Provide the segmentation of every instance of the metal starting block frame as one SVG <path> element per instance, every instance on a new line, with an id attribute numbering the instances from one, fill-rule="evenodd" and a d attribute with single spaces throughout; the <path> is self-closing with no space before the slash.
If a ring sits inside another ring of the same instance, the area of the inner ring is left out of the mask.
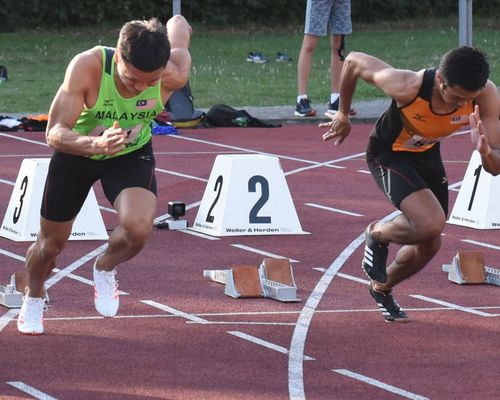
<path id="1" fill-rule="evenodd" d="M 11 276 L 10 283 L 5 286 L 0 284 L 0 305 L 10 308 L 20 308 L 22 304 L 22 299 L 24 295 L 24 288 L 26 284 L 26 280 L 23 272 L 16 272 Z"/>
<path id="2" fill-rule="evenodd" d="M 448 278 L 449 280 L 458 284 L 490 284 L 500 286 L 500 270 L 485 266 L 482 252 L 475 252 L 459 252 L 453 257 L 452 264 L 445 264 L 441 267 L 444 272 L 448 272 Z"/>
<path id="3" fill-rule="evenodd" d="M 301 300 L 296 297 L 297 288 L 293 276 L 293 271 L 289 259 L 265 257 L 260 266 L 247 266 L 243 265 L 235 266 L 228 270 L 204 270 L 204 277 L 225 285 L 225 294 L 233 298 L 264 297 L 273 299 L 284 302 L 296 302 Z"/>

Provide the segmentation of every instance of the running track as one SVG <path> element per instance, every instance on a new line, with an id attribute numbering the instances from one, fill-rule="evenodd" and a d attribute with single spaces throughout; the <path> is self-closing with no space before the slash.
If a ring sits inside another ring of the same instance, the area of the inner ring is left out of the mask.
<path id="1" fill-rule="evenodd" d="M 424 271 L 398 286 L 394 294 L 411 319 L 409 324 L 386 324 L 368 293 L 368 282 L 361 268 L 364 229 L 372 220 L 394 217 L 395 210 L 380 193 L 367 170 L 363 154 L 371 125 L 356 125 L 347 141 L 339 148 L 321 141 L 322 129 L 309 125 L 268 129 L 236 128 L 183 130 L 181 135 L 154 137 L 159 193 L 158 220 L 166 217 L 168 200 L 186 202 L 188 223 L 193 224 L 215 157 L 219 154 L 271 154 L 279 156 L 301 224 L 307 235 L 213 237 L 188 231 L 155 230 L 143 253 L 117 269 L 122 292 L 119 315 L 112 319 L 101 319 L 94 309 L 91 270 L 93 259 L 104 250 L 103 241 L 71 241 L 57 262 L 57 270 L 48 281 L 51 303 L 45 314 L 45 335 L 38 337 L 21 336 L 16 329 L 17 310 L 0 307 L 0 399 L 228 399 L 355 399 L 498 399 L 500 391 L 500 303 L 498 287 L 486 285 L 459 286 L 450 282 L 441 268 L 460 250 L 482 251 L 487 265 L 499 268 L 500 233 L 493 230 L 477 230 L 447 224 L 441 251 Z M 268 299 L 234 299 L 225 295 L 223 286 L 203 278 L 203 269 L 226 269 L 238 264 L 258 265 L 265 255 L 292 258 L 300 303 L 283 303 Z M 22 159 L 50 156 L 41 133 L 0 133 L 0 218 L 5 213 Z M 458 193 L 471 152 L 469 138 L 457 135 L 443 143 L 442 150 L 450 185 L 450 211 Z M 6 284 L 11 274 L 21 269 L 28 244 L 0 238 L 0 284 Z M 107 229 L 112 230 L 117 218 L 104 198 L 99 185 L 94 187 Z"/>

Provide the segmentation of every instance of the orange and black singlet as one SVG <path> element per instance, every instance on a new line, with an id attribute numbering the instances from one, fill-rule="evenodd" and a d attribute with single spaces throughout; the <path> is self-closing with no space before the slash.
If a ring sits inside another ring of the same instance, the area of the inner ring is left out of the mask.
<path id="1" fill-rule="evenodd" d="M 444 114 L 437 114 L 433 112 L 431 102 L 432 92 L 434 83 L 436 68 L 425 70 L 422 85 L 415 99 L 409 104 L 399 108 L 394 100 L 386 111 L 377 121 L 373 135 L 377 138 L 376 142 L 381 142 L 396 152 L 424 152 L 430 149 L 438 142 L 449 136 L 464 126 L 469 125 L 469 116 L 473 111 L 473 102 L 469 101 L 462 107 L 450 113 Z"/>

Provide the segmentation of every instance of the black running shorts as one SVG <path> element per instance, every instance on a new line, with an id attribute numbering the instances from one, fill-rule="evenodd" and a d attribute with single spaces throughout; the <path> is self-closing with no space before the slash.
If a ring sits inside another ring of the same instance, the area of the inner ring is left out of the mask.
<path id="1" fill-rule="evenodd" d="M 446 174 L 440 153 L 439 143 L 435 144 L 430 150 L 423 152 L 395 152 L 378 142 L 378 138 L 370 137 L 366 158 L 369 169 L 377 184 L 394 206 L 399 209 L 401 203 L 408 195 L 422 189 L 429 188 L 438 200 L 447 216 L 448 212 L 448 184 Z"/>
<path id="2" fill-rule="evenodd" d="M 105 194 L 111 205 L 123 189 L 134 187 L 143 187 L 156 195 L 156 182 L 154 173 L 155 161 L 151 141 L 140 149 L 124 155 L 105 160 L 94 160 L 84 157 L 58 152 L 54 152 L 51 159 L 43 196 L 41 208 L 41 216 L 49 220 L 59 222 L 65 222 L 74 219 L 81 209 L 91 187 L 96 181 L 100 179 Z"/>

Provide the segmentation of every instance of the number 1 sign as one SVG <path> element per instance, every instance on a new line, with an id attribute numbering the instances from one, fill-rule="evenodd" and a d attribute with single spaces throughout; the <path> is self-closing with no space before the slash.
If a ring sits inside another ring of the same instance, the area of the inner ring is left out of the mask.
<path id="1" fill-rule="evenodd" d="M 281 165 L 277 157 L 262 155 L 218 155 L 215 161 L 192 229 L 204 233 L 214 236 L 276 235 L 291 234 L 306 234 L 302 230 Z"/>
<path id="2" fill-rule="evenodd" d="M 500 229 L 500 176 L 495 177 L 484 170 L 482 166 L 480 153 L 474 151 L 469 162 L 457 199 L 455 203 L 450 217 L 448 223 L 479 229 Z"/>

